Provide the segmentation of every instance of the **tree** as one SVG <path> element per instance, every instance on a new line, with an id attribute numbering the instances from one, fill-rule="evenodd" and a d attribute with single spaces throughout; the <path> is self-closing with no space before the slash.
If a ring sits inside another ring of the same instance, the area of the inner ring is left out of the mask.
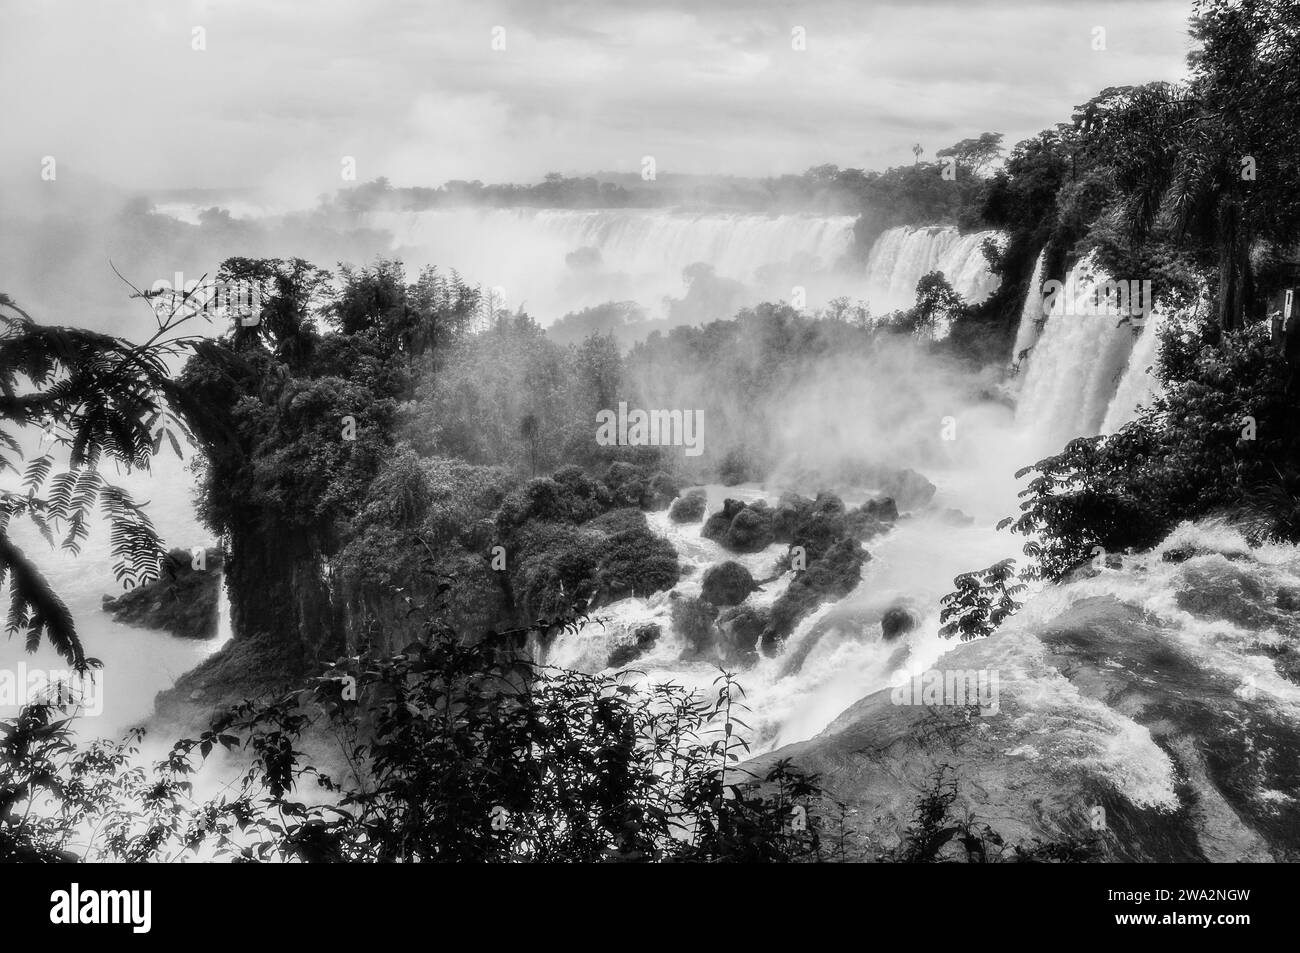
<path id="1" fill-rule="evenodd" d="M 938 328 L 941 320 L 946 324 L 962 317 L 968 310 L 963 300 L 946 279 L 942 272 L 934 271 L 926 274 L 918 281 L 916 289 L 916 304 L 907 313 L 906 319 L 910 329 L 918 335 L 933 336 Z"/>
<path id="2" fill-rule="evenodd" d="M 1285 248 L 1300 238 L 1300 51 L 1300 12 L 1294 4 L 1273 0 L 1197 0 L 1192 25 L 1193 36 L 1202 46 L 1189 57 L 1193 77 L 1185 84 L 1158 83 L 1105 90 L 1075 116 L 1090 155 L 1106 170 L 1120 195 L 1115 208 L 1135 247 L 1153 239 L 1191 250 L 1215 269 L 1219 329 L 1228 331 L 1263 314 L 1253 255 L 1260 240 Z"/>
<path id="3" fill-rule="evenodd" d="M 158 313 L 156 332 L 142 344 L 83 329 L 38 325 L 5 294 L 0 294 L 0 443 L 8 452 L 0 454 L 0 468 L 20 472 L 12 456 L 22 456 L 19 437 L 24 430 L 42 429 L 50 445 L 21 471 L 23 492 L 0 491 L 0 581 L 10 583 L 10 605 L 6 627 L 10 635 L 25 631 L 27 649 L 34 652 L 44 637 L 81 674 L 100 664 L 86 655 L 70 611 L 37 566 L 14 543 L 9 533 L 13 518 L 28 518 L 50 544 L 77 554 L 86 538 L 96 505 L 108 520 L 115 575 L 127 586 L 149 581 L 159 575 L 165 551 L 145 511 L 123 490 L 107 481 L 98 468 L 108 460 L 128 469 L 147 468 L 165 436 L 179 454 L 179 444 L 171 428 L 185 432 L 185 422 L 168 410 L 177 396 L 165 362 L 196 339 L 175 333 L 194 314 L 183 307 L 188 295 L 179 292 L 165 313 Z M 135 296 L 150 300 L 159 294 L 136 291 Z M 56 448 L 67 453 L 66 460 L 56 461 Z"/>
<path id="4" fill-rule="evenodd" d="M 535 414 L 529 413 L 522 418 L 520 424 L 520 436 L 524 441 L 527 448 L 530 466 L 530 476 L 536 477 L 537 471 L 537 446 L 540 428 L 538 419 Z"/>
<path id="5" fill-rule="evenodd" d="M 374 321 L 375 272 L 346 272 L 340 298 L 350 303 L 341 317 L 326 289 L 328 274 L 304 261 L 233 259 L 223 264 L 221 274 L 258 276 L 266 283 L 258 325 L 198 344 L 176 383 L 177 398 L 205 459 L 199 498 L 199 514 L 211 529 L 228 540 L 227 578 L 236 643 L 258 642 L 281 652 L 290 666 L 305 663 L 342 646 L 342 623 L 328 585 L 328 562 L 342 544 L 342 527 L 363 501 L 367 488 L 392 448 L 398 396 L 408 389 L 405 365 L 391 359 L 399 335 L 384 334 Z M 315 327 L 322 317 L 348 322 L 353 332 L 320 333 Z M 388 309 L 406 313 L 404 304 Z"/>
<path id="6" fill-rule="evenodd" d="M 964 139 L 952 146 L 940 150 L 935 154 L 939 158 L 952 157 L 956 159 L 958 166 L 977 176 L 982 176 L 997 158 L 1002 149 L 1003 134 L 999 133 L 986 132 L 975 138 Z"/>

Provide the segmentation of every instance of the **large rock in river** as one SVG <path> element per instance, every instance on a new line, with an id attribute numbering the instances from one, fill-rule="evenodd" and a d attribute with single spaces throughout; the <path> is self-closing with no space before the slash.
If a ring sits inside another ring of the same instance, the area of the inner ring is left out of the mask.
<path id="1" fill-rule="evenodd" d="M 117 597 L 104 595 L 101 605 L 102 610 L 111 613 L 115 622 L 150 629 L 164 630 L 184 638 L 207 639 L 216 636 L 218 629 L 218 606 L 224 557 L 220 549 L 206 548 L 201 558 L 187 550 L 178 548 L 170 551 L 165 558 L 162 571 L 158 579 L 125 592 Z"/>
<path id="2" fill-rule="evenodd" d="M 1300 580 L 1300 548 L 1270 545 L 1243 559 L 1226 529 L 1184 526 L 1152 554 L 1126 558 L 1123 566 L 1044 591 L 991 637 L 958 646 L 908 682 L 868 694 L 810 740 L 779 749 L 746 766 L 758 773 L 782 757 L 823 776 L 824 789 L 847 805 L 849 834 L 859 860 L 887 856 L 902 843 L 918 799 L 947 764 L 959 796 L 953 812 L 991 825 L 1008 846 L 1093 841 L 1101 859 L 1120 861 L 1300 861 L 1300 622 L 1286 609 Z M 1182 562 L 1163 562 L 1162 550 L 1187 545 L 1190 537 L 1198 553 Z"/>

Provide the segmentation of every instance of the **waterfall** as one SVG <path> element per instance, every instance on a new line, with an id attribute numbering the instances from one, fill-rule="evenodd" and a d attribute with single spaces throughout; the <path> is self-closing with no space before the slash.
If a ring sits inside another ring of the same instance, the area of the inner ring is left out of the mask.
<path id="1" fill-rule="evenodd" d="M 854 220 L 853 216 L 771 215 L 684 212 L 664 209 L 572 210 L 511 208 L 507 209 L 444 209 L 416 212 L 374 213 L 373 224 L 392 231 L 397 246 L 435 253 L 431 261 L 487 280 L 516 252 L 555 272 L 566 269 L 565 256 L 585 247 L 598 250 L 603 271 L 630 274 L 670 273 L 678 283 L 681 270 L 692 263 L 707 262 L 720 274 L 741 281 L 753 280 L 760 268 L 794 262 L 815 271 L 833 268 L 852 249 Z"/>
<path id="2" fill-rule="evenodd" d="M 1132 419 L 1138 406 L 1151 398 L 1157 383 L 1149 369 L 1156 359 L 1159 331 L 1165 320 L 1158 309 L 1153 309 L 1145 322 L 1122 321 L 1116 313 L 1097 313 L 1096 291 L 1108 278 L 1091 255 L 1073 266 L 1062 291 L 1053 297 L 1046 322 L 1027 360 L 1016 411 L 1017 424 L 1027 431 L 1036 449 L 1046 452 L 1058 450 L 1072 438 L 1113 432 Z M 1016 346 L 1017 354 L 1033 336 L 1031 316 L 1044 304 L 1040 261 L 1027 295 Z"/>
<path id="3" fill-rule="evenodd" d="M 213 651 L 223 646 L 233 638 L 230 601 L 226 583 L 225 573 L 223 572 L 218 583 L 218 602 L 217 609 L 218 619 L 217 636 L 211 641 Z"/>
<path id="4" fill-rule="evenodd" d="M 684 296 L 683 269 L 700 262 L 711 265 L 719 277 L 742 283 L 745 293 L 735 306 L 760 300 L 792 300 L 795 286 L 803 288 L 808 308 L 820 306 L 836 296 L 861 297 L 861 283 L 848 268 L 855 220 L 853 216 L 765 215 L 654 209 L 573 210 L 515 209 L 445 209 L 371 214 L 368 224 L 393 234 L 392 254 L 403 259 L 411 272 L 426 264 L 455 269 L 467 280 L 496 288 L 510 309 L 522 304 L 545 325 L 568 312 L 612 300 L 633 300 L 655 315 L 665 296 Z M 713 318 L 732 318 L 734 308 Z"/>
<path id="5" fill-rule="evenodd" d="M 1021 362 L 1021 355 L 1036 344 L 1042 331 L 1043 311 L 1043 302 L 1041 292 L 1046 249 L 1042 249 L 1038 255 L 1026 296 L 1016 337 L 1011 356 L 1012 363 Z"/>
<path id="6" fill-rule="evenodd" d="M 1153 366 L 1157 359 L 1160 333 L 1166 322 L 1165 314 L 1158 310 L 1150 316 L 1131 352 L 1127 365 L 1100 429 L 1100 433 L 1112 434 L 1134 419 L 1139 406 L 1148 404 L 1157 391 L 1158 381 L 1153 374 Z"/>
<path id="7" fill-rule="evenodd" d="M 654 314 L 665 296 L 681 297 L 685 292 L 682 271 L 699 261 L 711 265 L 719 277 L 742 283 L 744 292 L 735 304 L 792 299 L 801 287 L 807 308 L 818 308 L 837 296 L 869 302 L 876 315 L 913 305 L 917 281 L 928 272 L 939 269 L 968 302 L 979 303 L 998 285 L 982 255 L 983 240 L 1000 233 L 988 231 L 962 235 L 952 226 L 902 227 L 885 231 L 873 245 L 865 270 L 852 259 L 855 217 L 794 214 L 771 215 L 653 209 L 572 210 L 516 209 L 438 209 L 429 211 L 372 213 L 367 223 L 393 234 L 392 254 L 403 259 L 412 272 L 427 263 L 457 270 L 469 281 L 497 288 L 509 308 L 522 304 L 545 324 L 570 311 L 612 300 L 634 300 Z M 712 316 L 719 319 L 733 316 L 733 310 Z"/>
<path id="8" fill-rule="evenodd" d="M 916 283 L 927 273 L 938 270 L 968 303 L 979 304 L 997 288 L 997 278 L 989 271 L 982 249 L 985 239 L 1000 237 L 997 231 L 984 231 L 963 235 L 953 226 L 903 227 L 887 230 L 875 241 L 867 262 L 867 289 L 873 312 L 879 314 L 912 306 L 915 301 Z"/>

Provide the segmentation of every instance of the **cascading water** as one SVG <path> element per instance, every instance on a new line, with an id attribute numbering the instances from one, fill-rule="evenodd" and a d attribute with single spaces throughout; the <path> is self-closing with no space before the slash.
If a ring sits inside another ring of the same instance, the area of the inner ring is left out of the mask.
<path id="1" fill-rule="evenodd" d="M 1074 437 L 1099 434 L 1109 415 L 1113 421 L 1132 411 L 1131 407 L 1116 407 L 1112 417 L 1111 408 L 1139 337 L 1154 339 L 1149 326 L 1145 330 L 1096 305 L 1096 294 L 1108 279 L 1090 256 L 1078 262 L 1070 271 L 1063 291 L 1053 298 L 1046 323 L 1028 361 L 1017 405 L 1017 423 L 1029 433 L 1036 448 L 1043 451 L 1057 450 Z M 1036 283 L 1030 287 L 1026 313 L 1042 301 L 1042 288 Z M 1139 399 L 1145 392 L 1137 380 L 1125 390 Z M 1133 368 L 1135 376 L 1144 371 L 1145 365 Z"/>
<path id="2" fill-rule="evenodd" d="M 1021 318 L 1011 356 L 1013 364 L 1019 365 L 1025 352 L 1033 348 L 1041 334 L 1045 317 L 1043 313 L 1042 298 L 1038 291 L 1042 285 L 1046 251 L 1042 250 L 1038 255 L 1022 311 Z"/>
<path id="3" fill-rule="evenodd" d="M 908 307 L 914 303 L 917 282 L 928 272 L 941 271 L 952 286 L 968 303 L 977 304 L 986 299 L 997 287 L 997 280 L 989 270 L 982 251 L 985 240 L 998 238 L 999 232 L 985 231 L 962 235 L 952 226 L 930 226 L 918 228 L 906 226 L 885 231 L 874 244 L 867 263 L 867 294 L 875 314 Z"/>
<path id="4" fill-rule="evenodd" d="M 954 643 L 939 637 L 939 600 L 956 574 L 1009 555 L 1006 537 L 991 530 L 992 519 L 981 519 L 968 526 L 953 526 L 932 514 L 914 516 L 887 535 L 867 544 L 873 558 L 864 566 L 861 584 L 845 598 L 826 602 L 800 622 L 779 651 L 737 674 L 752 712 L 744 717 L 752 730 L 746 737 L 755 753 L 811 737 L 860 697 L 925 670 Z M 700 523 L 674 524 L 662 512 L 648 514 L 652 528 L 670 541 L 689 570 L 672 592 L 621 600 L 593 613 L 604 622 L 559 635 L 543 657 L 547 664 L 590 671 L 603 671 L 612 648 L 627 643 L 632 632 L 651 623 L 659 626 L 662 634 L 648 650 L 620 668 L 637 672 L 626 677 L 637 683 L 675 683 L 709 696 L 720 671 L 713 661 L 688 658 L 686 640 L 672 629 L 671 610 L 674 598 L 699 597 L 704 570 L 725 560 L 740 560 L 758 580 L 767 578 L 788 547 L 779 543 L 755 554 L 737 555 L 700 536 Z M 916 614 L 919 624 L 907 637 L 886 642 L 879 623 L 886 610 L 902 602 Z M 730 487 L 708 486 L 708 513 L 720 509 L 725 498 L 775 501 L 776 495 L 753 485 Z M 793 576 L 787 573 L 750 596 L 743 604 L 754 607 L 770 606 L 785 590 Z M 969 496 L 958 490 L 944 499 L 973 506 L 974 486 Z M 861 501 L 846 495 L 848 505 Z"/>
<path id="5" fill-rule="evenodd" d="M 1103 434 L 1113 434 L 1134 418 L 1139 407 L 1148 404 L 1157 392 L 1159 383 L 1154 374 L 1154 366 L 1158 356 L 1160 333 L 1167 321 L 1165 312 L 1156 309 L 1145 323 L 1129 357 L 1127 366 L 1109 406 L 1099 432 Z"/>
<path id="6" fill-rule="evenodd" d="M 854 216 L 736 214 L 655 209 L 585 210 L 484 209 L 447 209 L 418 212 L 387 212 L 370 215 L 369 224 L 394 234 L 394 251 L 411 269 L 428 263 L 455 269 L 472 281 L 500 288 L 508 307 L 523 303 L 545 323 L 569 311 L 616 299 L 631 299 L 653 312 L 663 297 L 684 294 L 682 271 L 700 261 L 713 267 L 717 275 L 744 284 L 748 300 L 791 300 L 794 286 L 803 287 L 808 307 L 817 307 L 838 296 L 868 301 L 877 315 L 914 304 L 916 282 L 927 272 L 940 269 L 959 293 L 972 304 L 984 300 L 997 285 L 982 255 L 982 243 L 996 231 L 961 235 L 954 227 L 896 228 L 883 233 L 874 244 L 865 269 L 852 262 Z M 583 248 L 595 253 L 575 256 Z"/>
<path id="7" fill-rule="evenodd" d="M 850 292 L 848 277 L 840 273 L 853 244 L 853 216 L 766 215 L 687 212 L 668 209 L 571 210 L 540 209 L 441 209 L 428 211 L 374 213 L 368 223 L 392 233 L 395 253 L 411 268 L 428 264 L 455 269 L 469 280 L 499 289 L 509 308 L 521 304 L 546 324 L 567 312 L 611 300 L 634 300 L 653 313 L 664 297 L 684 295 L 683 269 L 703 261 L 720 276 L 739 282 L 761 295 L 789 300 L 793 284 L 804 285 L 810 306 Z"/>

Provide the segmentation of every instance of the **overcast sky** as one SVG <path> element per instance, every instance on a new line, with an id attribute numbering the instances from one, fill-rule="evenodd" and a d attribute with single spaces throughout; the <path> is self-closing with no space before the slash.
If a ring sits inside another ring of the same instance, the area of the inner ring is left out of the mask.
<path id="1" fill-rule="evenodd" d="M 390 0 L 287 2 L 283 0 L 125 0 L 121 2 L 0 0 L 0 106 L 4 179 L 38 177 L 41 156 L 55 155 L 61 176 L 81 173 L 128 187 L 260 187 L 303 200 L 339 186 L 342 156 L 356 157 L 358 181 L 385 175 L 398 184 L 436 185 L 451 178 L 533 182 L 549 171 L 639 170 L 642 156 L 653 154 L 660 170 L 755 175 L 797 171 L 822 162 L 875 169 L 910 161 L 914 141 L 933 151 L 985 130 L 1005 132 L 1008 145 L 1060 120 L 1102 87 L 1184 76 L 1190 0 L 1003 0 L 818 0 L 798 3 L 641 0 L 595 2 Z M 791 49 L 795 27 L 804 28 L 806 50 Z M 492 50 L 495 27 L 504 28 L 505 50 Z M 1105 28 L 1105 50 L 1093 50 L 1095 27 Z M 204 29 L 206 50 L 193 50 L 195 27 Z"/>

